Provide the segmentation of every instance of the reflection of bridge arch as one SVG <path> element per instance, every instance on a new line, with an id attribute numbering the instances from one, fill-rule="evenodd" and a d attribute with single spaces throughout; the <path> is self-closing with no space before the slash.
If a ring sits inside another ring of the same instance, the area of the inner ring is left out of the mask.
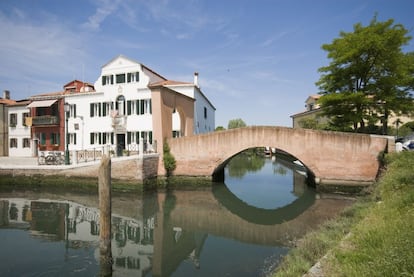
<path id="1" fill-rule="evenodd" d="M 195 136 L 188 136 L 169 140 L 170 149 L 177 162 L 174 174 L 179 175 L 202 176 L 213 176 L 229 158 L 246 149 L 264 146 L 272 146 L 282 150 L 296 157 L 306 165 L 315 175 L 315 181 L 324 184 L 369 184 L 375 181 L 379 166 L 377 159 L 378 155 L 388 147 L 391 152 L 393 147 L 387 144 L 393 142 L 386 137 L 361 134 L 332 132 L 303 129 L 297 129 L 282 127 L 258 126 L 247 127 L 208 133 Z"/>
<path id="2" fill-rule="evenodd" d="M 274 209 L 267 209 L 259 208 L 249 205 L 241 200 L 236 196 L 224 185 L 218 185 L 213 187 L 212 191 L 214 196 L 220 204 L 227 208 L 230 212 L 251 223 L 263 225 L 272 225 L 277 224 L 291 220 L 297 217 L 312 205 L 315 201 L 315 193 L 309 189 L 305 189 L 301 196 L 286 206 Z"/>

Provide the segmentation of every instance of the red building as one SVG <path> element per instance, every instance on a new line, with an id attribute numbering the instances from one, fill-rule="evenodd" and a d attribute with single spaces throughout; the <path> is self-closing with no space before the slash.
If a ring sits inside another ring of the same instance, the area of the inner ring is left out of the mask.
<path id="1" fill-rule="evenodd" d="M 94 90 L 93 85 L 76 80 L 74 80 L 65 85 L 63 91 L 37 95 L 30 98 L 32 101 L 28 106 L 30 109 L 30 115 L 28 125 L 31 126 L 31 136 L 35 150 L 35 156 L 38 156 L 38 151 L 65 151 L 65 111 L 64 107 L 65 101 L 65 95 L 76 93 L 80 93 Z"/>

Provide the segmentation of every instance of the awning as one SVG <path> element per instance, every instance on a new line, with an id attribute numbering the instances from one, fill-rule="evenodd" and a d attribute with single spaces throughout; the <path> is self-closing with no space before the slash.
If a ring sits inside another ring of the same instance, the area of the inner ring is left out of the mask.
<path id="1" fill-rule="evenodd" d="M 49 107 L 54 104 L 57 100 L 57 99 L 53 100 L 46 100 L 38 101 L 34 101 L 27 106 L 27 108 L 44 107 Z"/>

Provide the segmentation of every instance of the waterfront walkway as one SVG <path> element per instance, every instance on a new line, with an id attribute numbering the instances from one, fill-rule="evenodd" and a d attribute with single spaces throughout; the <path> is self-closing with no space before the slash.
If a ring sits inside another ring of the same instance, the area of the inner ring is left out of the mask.
<path id="1" fill-rule="evenodd" d="M 39 165 L 37 159 L 32 157 L 0 157 L 0 175 L 9 175 L 18 176 L 16 175 L 31 176 L 38 175 L 51 176 L 60 175 L 68 177 L 98 177 L 98 171 L 101 161 L 98 160 L 67 165 Z M 157 171 L 159 160 L 159 154 L 147 154 L 142 157 L 138 155 L 118 157 L 112 157 L 111 174 L 114 179 L 138 181 L 142 181 L 148 178 L 152 178 L 157 176 Z"/>
<path id="2" fill-rule="evenodd" d="M 0 157 L 0 168 L 13 167 L 23 167 L 25 166 L 29 167 L 38 166 L 37 158 L 35 157 Z"/>

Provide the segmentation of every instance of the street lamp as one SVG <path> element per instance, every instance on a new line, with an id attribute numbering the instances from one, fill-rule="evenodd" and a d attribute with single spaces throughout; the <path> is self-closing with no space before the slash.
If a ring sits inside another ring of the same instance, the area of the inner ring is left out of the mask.
<path id="1" fill-rule="evenodd" d="M 66 122 L 65 127 L 65 140 L 66 144 L 65 149 L 65 165 L 69 165 L 70 164 L 69 155 L 68 142 L 69 144 L 68 133 L 68 120 L 70 108 L 70 105 L 67 103 L 64 104 L 65 118 Z"/>

